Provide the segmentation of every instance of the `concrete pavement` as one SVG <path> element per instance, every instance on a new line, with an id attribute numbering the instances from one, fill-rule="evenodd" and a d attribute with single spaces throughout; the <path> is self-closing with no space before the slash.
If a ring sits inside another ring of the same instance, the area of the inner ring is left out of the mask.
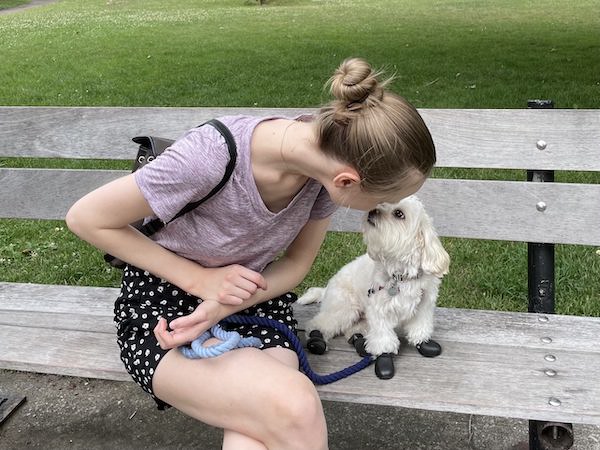
<path id="1" fill-rule="evenodd" d="M 27 401 L 14 412 L 0 428 L 0 449 L 66 449 L 81 450 L 120 449 L 220 449 L 221 431 L 198 422 L 173 409 L 163 412 L 157 411 L 152 401 L 133 383 L 38 374 L 0 370 L 0 394 L 19 394 L 27 396 Z M 331 450 L 359 450 L 366 449 L 389 450 L 457 450 L 461 449 L 522 450 L 527 448 L 528 434 L 527 421 L 422 411 L 397 408 L 330 402 L 324 402 L 328 422 Z M 600 450 L 600 427 L 575 425 L 575 450 Z"/>

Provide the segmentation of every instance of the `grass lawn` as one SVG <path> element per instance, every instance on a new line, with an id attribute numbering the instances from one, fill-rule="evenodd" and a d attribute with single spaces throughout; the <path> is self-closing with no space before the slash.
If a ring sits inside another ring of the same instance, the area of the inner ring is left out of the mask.
<path id="1" fill-rule="evenodd" d="M 453 0 L 272 0 L 262 8 L 253 0 L 61 0 L 55 4 L 0 18 L 0 61 L 0 105 L 127 105 L 314 106 L 323 101 L 322 83 L 345 56 L 360 55 L 397 73 L 396 88 L 418 107 L 523 107 L 528 98 L 553 98 L 558 107 L 597 107 L 600 97 L 600 41 L 597 36 L 600 23 L 600 4 L 595 0 L 562 1 L 556 0 Z"/>
<path id="2" fill-rule="evenodd" d="M 397 75 L 394 88 L 420 108 L 523 108 L 528 98 L 551 98 L 562 108 L 600 108 L 600 4 L 596 1 L 520 0 L 378 0 L 271 0 L 264 7 L 251 0 L 65 0 L 12 15 L 0 16 L 0 105 L 209 106 L 313 107 L 327 100 L 322 84 L 345 56 L 359 55 Z M 99 253 L 70 235 L 63 222 L 0 220 L 0 280 L 117 286 L 120 272 L 106 268 Z M 451 272 L 443 284 L 440 305 L 490 309 L 525 310 L 527 305 L 526 244 L 443 239 L 452 259 Z M 595 247 L 557 246 L 557 310 L 564 313 L 600 316 L 600 255 Z M 331 233 L 312 272 L 303 285 L 322 284 L 338 267 L 363 251 L 359 235 Z M 0 166 L 38 166 L 99 167 L 98 162 L 77 162 L 4 159 Z M 445 171 L 444 176 L 523 179 L 525 174 L 513 171 Z M 596 174 L 556 174 L 563 181 L 600 182 Z M 128 169 L 128 164 L 108 162 L 101 167 Z"/>

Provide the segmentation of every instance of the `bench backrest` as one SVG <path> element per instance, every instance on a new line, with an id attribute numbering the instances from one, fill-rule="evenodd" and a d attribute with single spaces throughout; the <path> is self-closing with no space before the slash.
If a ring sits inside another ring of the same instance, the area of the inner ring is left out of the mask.
<path id="1" fill-rule="evenodd" d="M 600 184 L 481 180 L 464 180 L 431 178 L 419 193 L 442 236 L 521 241 L 600 245 Z M 431 130 L 438 152 L 438 167 L 574 171 L 600 171 L 600 110 L 523 109 L 511 110 L 421 109 L 421 113 Z M 213 117 L 236 114 L 293 116 L 314 111 L 309 109 L 196 108 L 0 107 L 0 157 L 23 157 L 132 160 L 136 150 L 130 137 L 146 134 L 175 138 L 187 130 Z M 127 172 L 101 170 L 35 169 L 0 168 L 0 218 L 62 219 L 70 206 L 85 193 Z M 358 231 L 361 212 L 341 209 L 335 216 L 331 228 L 335 231 Z"/>

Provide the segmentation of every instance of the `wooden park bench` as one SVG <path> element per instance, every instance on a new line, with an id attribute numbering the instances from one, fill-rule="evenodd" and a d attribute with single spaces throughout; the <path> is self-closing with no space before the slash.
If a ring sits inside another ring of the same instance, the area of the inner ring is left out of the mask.
<path id="1" fill-rule="evenodd" d="M 600 184 L 551 183 L 553 171 L 600 171 L 600 110 L 523 109 L 517 110 L 473 110 L 425 109 L 420 111 L 431 129 L 438 151 L 438 167 L 465 168 L 522 169 L 530 171 L 530 182 L 430 178 L 419 193 L 441 236 L 529 242 L 530 313 L 437 308 L 434 338 L 444 347 L 441 357 L 423 359 L 414 348 L 403 346 L 393 380 L 379 380 L 370 368 L 338 382 L 318 387 L 322 399 L 482 415 L 530 419 L 530 448 L 569 448 L 573 438 L 571 423 L 600 424 L 600 318 L 553 315 L 554 277 L 553 243 L 600 245 Z M 130 380 L 119 359 L 112 317 L 116 288 L 29 284 L 0 282 L 0 368 L 116 380 Z M 136 151 L 129 138 L 143 133 L 174 138 L 207 119 L 224 115 L 238 114 L 294 116 L 309 109 L 192 108 L 0 107 L 0 157 L 131 159 Z M 105 170 L 27 169 L 0 168 L 0 218 L 63 219 L 68 208 L 83 194 L 127 172 Z M 353 348 L 341 338 L 334 340 L 325 356 L 309 356 L 314 370 L 322 375 L 348 366 L 359 359 Z M 358 232 L 360 213 L 344 211 L 332 220 L 331 231 Z M 316 312 L 313 306 L 295 307 L 300 326 Z"/>

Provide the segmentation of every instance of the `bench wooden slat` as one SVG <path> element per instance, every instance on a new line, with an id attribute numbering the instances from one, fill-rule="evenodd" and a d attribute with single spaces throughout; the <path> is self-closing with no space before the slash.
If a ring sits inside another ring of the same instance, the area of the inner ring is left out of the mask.
<path id="1" fill-rule="evenodd" d="M 438 308 L 435 318 L 436 324 L 436 338 L 475 345 L 503 345 L 512 346 L 577 352 L 587 347 L 586 352 L 600 354 L 600 318 L 590 318 L 583 320 L 579 316 L 535 314 L 497 311 L 469 310 L 450 308 Z M 115 332 L 112 322 L 114 302 L 120 290 L 113 288 L 11 283 L 0 282 L 0 324 L 30 326 L 42 328 L 67 329 L 100 332 Z M 294 310 L 301 329 L 318 310 L 318 304 L 302 305 L 296 304 Z M 550 336 L 553 342 L 545 343 L 541 340 Z"/>
<path id="2" fill-rule="evenodd" d="M 546 170 L 600 170 L 600 110 L 521 110 L 483 109 L 475 110 L 453 109 L 422 109 L 420 111 L 431 130 L 438 150 L 438 167 L 508 168 Z M 131 159 L 134 147 L 130 140 L 134 135 L 147 134 L 176 138 L 188 129 L 214 117 L 236 114 L 293 116 L 297 114 L 315 112 L 314 108 L 183 108 L 141 107 L 132 108 L 106 107 L 0 107 L 0 156 L 120 159 Z M 541 151 L 535 146 L 540 139 L 547 143 L 546 149 Z"/>
<path id="3" fill-rule="evenodd" d="M 142 107 L 0 107 L 0 139 L 5 139 L 0 155 L 18 157 L 83 158 L 131 160 L 136 147 L 131 141 L 132 137 L 140 135 L 152 135 L 175 139 L 188 130 L 212 118 L 227 115 L 248 114 L 260 116 L 267 115 L 292 116 L 311 112 L 315 109 L 261 108 L 230 108 L 208 107 L 204 108 Z"/>
<path id="4" fill-rule="evenodd" d="M 112 319 L 114 303 L 118 295 L 119 289 L 113 288 L 84 286 L 50 285 L 45 284 L 0 282 L 0 310 L 5 314 L 11 311 L 65 314 L 75 313 L 91 316 L 108 317 Z M 4 322 L 1 316 L 0 321 Z"/>
<path id="5" fill-rule="evenodd" d="M 600 245 L 600 185 L 565 183 L 530 183 L 526 182 L 429 179 L 417 195 L 422 199 L 441 236 L 470 238 L 577 244 Z M 0 197 L 0 217 L 62 219 L 71 205 L 84 194 L 105 183 L 127 173 L 123 171 L 46 169 L 0 169 L 0 185 L 8 186 L 21 192 L 29 192 L 28 196 L 7 195 Z M 362 213 L 341 208 L 337 213 L 330 229 L 337 231 L 358 231 Z M 536 207 L 539 202 L 546 203 L 546 211 L 540 212 Z"/>
<path id="6" fill-rule="evenodd" d="M 438 307 L 436 310 L 434 338 L 438 339 L 476 345 L 501 345 L 542 349 L 551 352 L 556 350 L 577 352 L 587 346 L 586 352 L 600 354 L 600 318 L 587 318 L 581 321 L 581 317 L 555 314 L 536 314 L 500 311 L 470 310 Z M 294 305 L 295 316 L 302 328 L 309 319 L 314 316 L 318 309 L 318 305 Z M 541 339 L 548 337 L 552 339 L 548 344 Z M 577 328 L 577 333 L 572 332 Z"/>
<path id="7" fill-rule="evenodd" d="M 542 420 L 567 420 L 577 423 L 600 424 L 600 385 L 590 382 L 600 370 L 600 318 L 437 308 L 435 338 L 443 345 L 443 354 L 435 359 L 422 358 L 413 347 L 405 345 L 396 359 L 397 373 L 393 380 L 383 381 L 376 378 L 371 367 L 345 380 L 317 388 L 324 399 L 386 405 Z M 117 293 L 117 289 L 8 283 L 0 284 L 0 367 L 13 369 L 120 380 L 129 380 L 118 357 L 112 315 L 112 306 Z M 348 366 L 358 360 L 356 353 L 342 337 L 332 341 L 327 356 L 308 356 L 312 366 L 317 373 L 325 374 Z M 314 314 L 317 305 L 295 305 L 296 314 L 301 326 Z M 559 407 L 548 405 L 551 396 L 562 401 Z M 550 377 L 543 372 L 548 369 L 556 370 L 556 376 Z M 552 343 L 543 343 L 541 337 L 551 337 Z M 556 361 L 548 361 L 544 358 L 551 353 Z"/>
<path id="8" fill-rule="evenodd" d="M 119 357 L 119 351 L 114 333 L 103 333 L 87 331 L 69 330 L 62 330 L 43 328 L 22 327 L 7 325 L 0 325 L 0 333 L 2 337 L 0 363 L 0 368 L 16 370 L 123 381 L 129 381 L 130 377 L 125 371 Z"/>
<path id="9" fill-rule="evenodd" d="M 65 330 L 104 333 L 114 334 L 116 328 L 113 322 L 112 316 L 103 316 L 75 313 L 74 312 L 68 313 L 20 311 L 11 310 L 7 311 L 0 310 L 3 314 L 0 318 L 0 326 L 16 326 L 26 328 L 31 327 L 40 330 L 44 329 L 55 330 Z"/>
<path id="10" fill-rule="evenodd" d="M 370 368 L 356 375 L 350 379 L 319 387 L 321 397 L 328 400 L 356 402 L 442 411 L 513 417 L 528 419 L 599 423 L 598 400 L 600 392 L 596 386 L 592 386 L 589 378 L 600 368 L 598 356 L 588 359 L 587 355 L 575 354 L 579 359 L 588 361 L 584 369 L 558 368 L 556 377 L 548 377 L 544 372 L 548 367 L 543 364 L 543 352 L 533 353 L 510 346 L 482 346 L 439 340 L 445 352 L 435 359 L 426 359 L 409 349 L 402 351 L 396 359 L 396 374 L 393 380 L 383 382 L 375 378 Z M 342 356 L 343 362 L 328 355 L 318 369 L 326 373 L 349 364 L 354 360 L 349 356 Z M 549 405 L 550 398 L 557 398 L 562 402 L 558 408 Z M 556 357 L 565 360 L 569 355 L 564 352 L 557 352 Z M 318 358 L 313 356 L 311 363 Z"/>
<path id="11" fill-rule="evenodd" d="M 513 241 L 596 245 L 600 244 L 600 229 L 597 225 L 600 221 L 600 185 L 585 184 L 463 180 L 438 180 L 430 179 L 417 194 L 432 216 L 437 230 L 442 236 Z M 545 206 L 543 212 L 537 209 L 541 201 Z"/>
<path id="12" fill-rule="evenodd" d="M 600 170 L 600 110 L 581 110 L 559 109 L 534 110 L 518 109 L 474 109 L 464 110 L 442 109 L 420 110 L 429 127 L 438 151 L 438 167 L 451 167 L 546 170 L 566 170 L 595 171 Z M 536 143 L 541 140 L 547 144 L 545 150 L 538 150 Z"/>

